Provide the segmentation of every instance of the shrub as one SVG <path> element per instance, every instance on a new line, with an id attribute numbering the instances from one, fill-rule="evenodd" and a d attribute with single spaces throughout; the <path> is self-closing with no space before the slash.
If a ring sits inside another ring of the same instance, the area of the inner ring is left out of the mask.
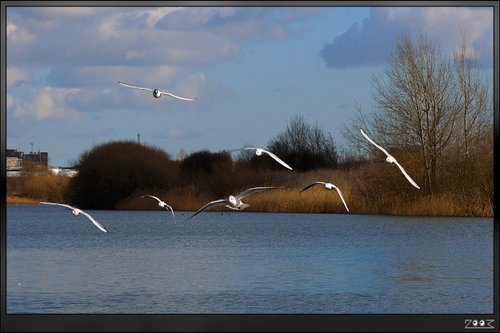
<path id="1" fill-rule="evenodd" d="M 77 163 L 79 173 L 72 181 L 69 192 L 70 200 L 82 207 L 96 209 L 114 209 L 116 204 L 137 190 L 167 189 L 174 182 L 178 172 L 177 163 L 171 160 L 169 155 L 160 149 L 131 141 L 115 141 L 94 147 L 82 155 Z"/>

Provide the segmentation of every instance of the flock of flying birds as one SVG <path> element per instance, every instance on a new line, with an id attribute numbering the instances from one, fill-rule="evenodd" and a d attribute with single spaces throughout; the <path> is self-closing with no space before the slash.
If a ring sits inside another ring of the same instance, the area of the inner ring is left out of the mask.
<path id="1" fill-rule="evenodd" d="M 228 195 L 227 197 L 209 202 L 203 206 L 184 221 L 186 221 L 206 210 L 215 207 L 224 205 L 226 207 L 235 210 L 242 210 L 250 206 L 249 204 L 243 203 L 242 199 L 252 194 L 268 190 L 285 188 L 282 186 L 278 187 L 272 186 L 267 187 L 254 187 L 247 189 L 236 195 Z M 376 143 L 361 129 L 360 130 L 362 135 L 372 144 L 380 150 L 386 155 L 385 161 L 391 164 L 395 164 L 410 183 L 419 190 L 420 188 L 393 156 L 388 153 L 385 149 Z M 88 218 L 97 228 L 106 233 L 108 232 L 106 228 L 89 214 L 78 208 L 66 204 L 47 202 L 40 202 L 40 204 L 53 205 L 59 206 L 71 209 L 73 215 L 77 216 L 82 214 Z M 117 83 L 121 85 L 130 88 L 142 90 L 151 91 L 155 98 L 159 98 L 163 95 L 182 100 L 189 101 L 193 101 L 198 98 L 188 98 L 175 95 L 169 92 L 164 92 L 159 90 L 131 85 L 121 82 Z M 287 169 L 292 170 L 294 169 L 273 153 L 264 149 L 255 147 L 245 147 L 240 149 L 228 150 L 230 152 L 245 150 L 254 150 L 257 156 L 268 155 Z M 322 185 L 328 190 L 333 190 L 337 192 L 347 211 L 349 211 L 347 204 L 339 188 L 330 182 L 316 181 L 304 187 L 300 192 L 303 192 L 317 185 Z M 150 198 L 157 201 L 159 207 L 171 212 L 175 223 L 175 214 L 173 208 L 158 197 L 151 195 L 144 195 L 140 198 Z"/>

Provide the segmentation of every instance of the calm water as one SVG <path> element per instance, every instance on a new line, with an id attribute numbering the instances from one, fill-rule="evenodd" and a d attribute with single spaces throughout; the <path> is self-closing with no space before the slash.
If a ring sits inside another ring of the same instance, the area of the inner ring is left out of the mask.
<path id="1" fill-rule="evenodd" d="M 110 232 L 105 235 L 84 217 L 74 217 L 68 209 L 39 205 L 7 205 L 7 313 L 63 313 L 67 314 L 154 313 L 282 313 L 354 313 L 394 314 L 409 313 L 493 313 L 493 219 L 397 217 L 321 214 L 274 214 L 239 212 L 224 213 L 204 212 L 183 224 L 182 212 L 177 212 L 178 222 L 174 225 L 170 214 L 160 211 L 89 211 L 95 218 L 103 223 Z"/>

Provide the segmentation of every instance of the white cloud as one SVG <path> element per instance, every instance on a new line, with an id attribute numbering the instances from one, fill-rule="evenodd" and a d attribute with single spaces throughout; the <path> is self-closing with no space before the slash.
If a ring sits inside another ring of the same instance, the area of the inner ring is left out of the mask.
<path id="1" fill-rule="evenodd" d="M 453 8 L 430 8 L 422 9 L 422 25 L 432 31 L 434 37 L 444 41 L 450 40 L 455 41 L 460 39 L 463 32 L 467 41 L 472 44 L 483 38 L 492 27 L 493 19 L 493 11 L 487 8 L 483 9 L 477 9 L 461 7 Z"/>
<path id="2" fill-rule="evenodd" d="M 290 9 L 249 7 L 153 7 L 141 8 L 73 7 L 48 7 L 50 8 L 22 9 L 14 8 L 9 11 L 9 25 L 10 42 L 21 39 L 31 42 L 30 49 L 9 46 L 9 59 L 15 63 L 34 62 L 49 65 L 73 65 L 89 64 L 114 65 L 120 64 L 143 65 L 207 65 L 219 63 L 239 54 L 243 42 L 249 38 L 280 39 L 287 38 L 290 34 L 288 30 L 296 22 L 316 13 L 307 8 Z"/>
<path id="3" fill-rule="evenodd" d="M 32 99 L 48 107 L 35 107 L 33 102 L 16 101 L 14 107 L 17 117 L 30 116 L 38 119 L 63 118 L 83 112 L 95 112 L 113 108 L 128 108 L 142 111 L 159 110 L 210 110 L 210 101 L 229 94 L 231 87 L 220 87 L 220 83 L 211 81 L 203 67 L 223 62 L 238 57 L 241 51 L 241 45 L 250 39 L 283 39 L 289 36 L 289 28 L 296 22 L 316 13 L 307 8 L 217 7 L 40 7 L 9 8 L 7 60 L 9 68 L 32 68 L 43 77 L 37 77 L 37 81 L 54 89 L 50 90 L 36 86 L 31 93 Z M 171 100 L 149 98 L 147 92 L 128 89 L 117 85 L 117 81 L 122 81 L 135 85 L 160 89 L 184 96 L 194 96 L 207 103 L 187 103 Z M 23 72 L 13 69 L 8 81 L 11 86 L 22 82 Z M 73 88 L 81 89 L 78 94 L 73 94 Z"/>
<path id="4" fill-rule="evenodd" d="M 49 18 L 58 20 L 78 17 L 82 17 L 94 15 L 100 13 L 104 11 L 109 11 L 111 8 L 95 7 L 78 7 L 74 6 L 58 7 L 54 7 L 37 7 L 33 8 L 33 12 L 40 18 Z"/>
<path id="5" fill-rule="evenodd" d="M 381 64 L 386 62 L 398 38 L 405 34 L 415 35 L 421 33 L 425 33 L 439 44 L 446 53 L 451 56 L 457 45 L 462 42 L 463 36 L 469 48 L 474 48 L 479 57 L 478 61 L 484 66 L 492 66 L 493 29 L 493 13 L 491 8 L 483 7 L 399 7 L 393 8 L 371 8 L 369 17 L 363 21 L 362 25 L 357 23 L 344 33 L 340 35 L 332 42 L 324 46 L 321 51 L 321 55 L 328 66 L 339 68 Z"/>
<path id="6" fill-rule="evenodd" d="M 164 65 L 158 66 L 128 66 L 122 65 L 118 66 L 108 65 L 100 65 L 98 66 L 89 66 L 79 67 L 72 69 L 63 68 L 60 70 L 56 70 L 50 75 L 50 79 L 61 83 L 65 86 L 70 86 L 75 83 L 79 86 L 94 86 L 115 84 L 118 81 L 130 82 L 135 85 L 164 85 L 168 84 L 178 77 L 180 73 L 179 69 L 173 66 Z"/>
<path id="7" fill-rule="evenodd" d="M 24 28 L 17 25 L 12 22 L 7 22 L 6 30 L 8 42 L 12 43 L 21 44 L 26 44 L 30 43 L 34 40 L 36 35 L 35 34 L 28 31 Z"/>
<path id="8" fill-rule="evenodd" d="M 201 93 L 206 85 L 206 75 L 200 72 L 196 72 L 198 73 L 193 73 L 185 78 L 185 79 L 180 81 L 176 86 L 179 92 L 187 96 L 200 96 Z"/>
<path id="9" fill-rule="evenodd" d="M 32 99 L 28 100 L 22 99 L 12 99 L 9 106 L 14 109 L 14 116 L 20 118 L 35 118 L 36 120 L 59 119 L 69 120 L 73 121 L 79 119 L 79 114 L 72 108 L 68 106 L 68 97 L 79 92 L 81 90 L 74 88 L 63 88 L 45 87 L 36 92 Z"/>
<path id="10" fill-rule="evenodd" d="M 17 67 L 8 67 L 7 70 L 7 88 L 13 87 L 24 83 L 27 82 L 31 81 L 31 78 L 27 71 L 27 70 Z"/>
<path id="11" fill-rule="evenodd" d="M 145 9 L 144 13 L 146 17 L 146 22 L 149 28 L 154 26 L 161 20 L 168 15 L 174 12 L 182 9 L 182 7 L 159 7 L 161 8 Z"/>

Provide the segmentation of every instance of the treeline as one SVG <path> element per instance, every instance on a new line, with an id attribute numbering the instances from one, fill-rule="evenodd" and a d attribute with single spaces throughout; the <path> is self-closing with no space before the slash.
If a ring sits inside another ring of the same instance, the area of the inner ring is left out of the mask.
<path id="1" fill-rule="evenodd" d="M 493 187 L 485 181 L 474 188 L 469 188 L 467 197 L 459 191 L 453 191 L 456 175 L 451 167 L 447 173 L 441 174 L 443 190 L 439 194 L 429 195 L 412 187 L 395 166 L 379 161 L 351 157 L 338 158 L 337 168 L 325 168 L 303 171 L 285 169 L 267 155 L 250 157 L 232 156 L 227 152 L 197 151 L 182 160 L 174 160 L 161 149 L 131 141 L 116 141 L 97 146 L 82 155 L 78 165 L 79 174 L 73 178 L 45 175 L 26 174 L 21 177 L 9 179 L 8 192 L 15 193 L 20 197 L 70 203 L 86 209 L 158 209 L 157 202 L 139 197 L 145 194 L 156 195 L 179 211 L 195 211 L 208 202 L 256 186 L 286 186 L 282 189 L 259 193 L 248 197 L 245 202 L 251 204 L 245 211 L 315 213 L 347 213 L 338 195 L 319 186 L 301 193 L 300 189 L 315 181 L 331 182 L 341 189 L 351 214 L 382 214 L 448 216 L 493 216 Z M 417 164 L 411 163 L 411 158 L 400 155 L 400 161 L 417 182 L 422 181 Z M 17 187 L 11 182 L 17 178 Z M 215 210 L 226 210 L 222 207 Z M 492 182 L 492 174 L 488 175 Z"/>

